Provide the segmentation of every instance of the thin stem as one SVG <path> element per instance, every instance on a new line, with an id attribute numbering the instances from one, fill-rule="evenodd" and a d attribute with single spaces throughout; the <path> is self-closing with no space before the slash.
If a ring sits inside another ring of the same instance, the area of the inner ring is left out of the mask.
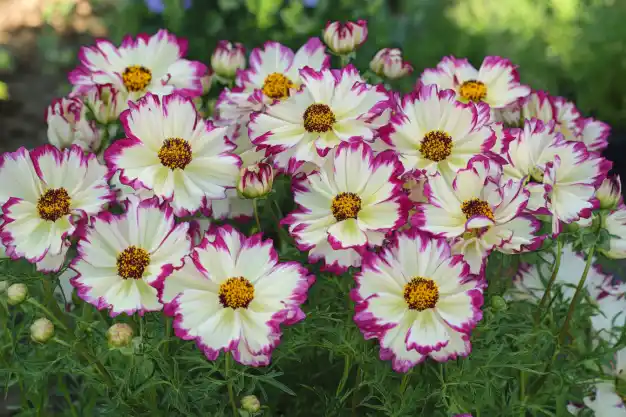
<path id="1" fill-rule="evenodd" d="M 550 293 L 553 286 L 556 280 L 560 266 L 563 243 L 562 237 L 559 236 L 557 239 L 557 251 L 555 257 L 555 263 L 550 279 L 547 284 L 546 289 L 543 296 L 538 305 L 535 317 L 535 321 L 538 322 L 541 316 L 542 311 L 545 304 L 550 297 Z"/>
<path id="2" fill-rule="evenodd" d="M 408 373 L 404 375 L 400 386 L 400 393 L 401 395 L 404 394 L 410 379 L 412 371 L 412 368 Z"/>
<path id="3" fill-rule="evenodd" d="M 258 212 L 258 208 L 257 199 L 253 199 L 252 201 L 253 203 L 254 217 L 255 215 L 256 224 L 258 229 L 258 233 L 262 231 Z"/>
<path id="4" fill-rule="evenodd" d="M 346 66 L 350 63 L 350 56 L 348 55 L 341 55 L 339 56 L 340 60 L 340 67 L 342 68 Z"/>
<path id="5" fill-rule="evenodd" d="M 233 414 L 236 417 L 238 416 L 238 412 L 233 390 L 232 381 L 230 377 L 231 365 L 231 355 L 228 351 L 225 356 L 225 377 L 227 381 L 227 386 L 229 398 Z"/>
<path id="6" fill-rule="evenodd" d="M 32 297 L 27 299 L 27 302 L 32 305 L 36 307 L 42 311 L 58 326 L 62 329 L 66 331 L 69 331 L 68 327 L 62 322 L 47 308 L 38 302 L 33 298 Z"/>
<path id="7" fill-rule="evenodd" d="M 597 244 L 597 238 L 593 245 L 590 249 L 588 253 L 588 258 L 584 270 L 570 304 L 567 314 L 566 318 L 559 334 L 559 343 L 563 344 L 568 331 L 569 324 L 572 318 L 579 296 L 583 289 L 590 269 L 593 261 L 593 258 Z"/>
<path id="8" fill-rule="evenodd" d="M 64 381 L 63 380 L 63 376 L 59 375 L 58 377 L 58 381 L 59 387 L 62 392 L 65 399 L 70 409 L 71 415 L 74 417 L 78 417 L 78 414 L 74 405 L 71 399 L 69 391 Z"/>
<path id="9" fill-rule="evenodd" d="M 109 387 L 113 387 L 114 383 L 113 379 L 108 371 L 100 361 L 95 357 L 88 352 L 78 343 L 73 346 L 66 342 L 55 337 L 53 337 L 52 340 L 57 343 L 68 348 L 73 349 L 88 362 L 93 363 L 96 367 L 103 378 L 105 382 Z"/>
<path id="10" fill-rule="evenodd" d="M 165 323 L 165 337 L 164 356 L 167 356 L 171 335 L 172 324 L 172 320 L 171 317 L 170 317 L 163 315 Z"/>
<path id="11" fill-rule="evenodd" d="M 359 389 L 362 379 L 362 372 L 360 367 L 357 368 L 357 373 L 355 379 L 355 386 L 354 390 L 352 394 L 352 414 L 353 416 L 357 416 L 357 412 L 356 410 L 358 406 L 358 395 Z"/>
<path id="12" fill-rule="evenodd" d="M 69 326 L 67 322 L 68 316 L 60 308 L 57 301 L 54 296 L 54 287 L 52 287 L 50 280 L 43 278 L 43 287 L 44 285 L 46 303 L 48 304 L 56 316 L 56 318 L 64 324 L 64 328 L 67 330 Z M 55 279 L 58 280 L 58 276 L 55 276 Z"/>

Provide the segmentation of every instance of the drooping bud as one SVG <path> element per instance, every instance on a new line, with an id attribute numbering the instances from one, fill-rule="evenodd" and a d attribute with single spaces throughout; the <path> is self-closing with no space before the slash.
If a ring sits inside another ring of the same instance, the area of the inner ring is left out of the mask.
<path id="1" fill-rule="evenodd" d="M 120 348 L 130 346 L 133 338 L 133 330 L 129 324 L 123 323 L 114 323 L 108 330 L 106 335 L 108 341 L 109 347 L 114 348 Z"/>
<path id="2" fill-rule="evenodd" d="M 240 177 L 237 186 L 237 191 L 243 198 L 252 199 L 258 198 L 266 195 L 271 191 L 273 186 L 274 174 L 272 166 L 267 163 L 261 162 L 254 165 L 249 166 L 240 170 Z"/>
<path id="3" fill-rule="evenodd" d="M 39 318 L 30 326 L 30 330 L 31 338 L 34 342 L 40 343 L 44 343 L 48 341 L 54 334 L 55 329 L 52 322 L 46 318 Z"/>
<path id="4" fill-rule="evenodd" d="M 14 306 L 19 304 L 23 302 L 27 297 L 28 293 L 28 289 L 26 285 L 21 283 L 17 283 L 8 287 L 7 292 L 8 304 Z"/>
<path id="5" fill-rule="evenodd" d="M 366 20 L 359 20 L 356 22 L 347 22 L 343 23 L 336 21 L 332 22 L 328 22 L 323 32 L 323 37 L 324 41 L 330 50 L 339 55 L 345 55 L 355 51 L 361 45 L 367 40 L 368 32 Z"/>
<path id="6" fill-rule="evenodd" d="M 621 196 L 621 184 L 619 176 L 606 177 L 598 189 L 597 188 L 596 196 L 600 203 L 600 209 L 608 209 L 610 210 L 616 208 L 619 203 Z"/>
<path id="7" fill-rule="evenodd" d="M 211 57 L 211 66 L 214 72 L 220 77 L 229 79 L 234 78 L 238 69 L 244 69 L 246 65 L 245 47 L 239 43 L 233 43 L 223 40 L 218 42 L 218 44 Z"/>
<path id="8" fill-rule="evenodd" d="M 370 69 L 378 75 L 391 79 L 397 79 L 405 76 L 409 74 L 413 71 L 413 67 L 407 62 L 403 60 L 402 51 L 397 48 L 384 48 L 377 53 L 370 63 Z"/>
<path id="9" fill-rule="evenodd" d="M 248 396 L 244 396 L 241 400 L 241 405 L 242 409 L 251 413 L 255 413 L 259 411 L 261 406 L 260 402 L 256 396 L 254 395 L 246 395 Z"/>
<path id="10" fill-rule="evenodd" d="M 56 147 L 60 149 L 64 149 L 76 144 L 86 151 L 95 152 L 100 146 L 101 140 L 101 136 L 94 121 L 87 120 L 86 115 L 87 108 L 79 98 L 78 97 L 68 98 L 55 99 L 47 109 L 45 117 L 48 125 L 47 133 L 49 142 Z"/>

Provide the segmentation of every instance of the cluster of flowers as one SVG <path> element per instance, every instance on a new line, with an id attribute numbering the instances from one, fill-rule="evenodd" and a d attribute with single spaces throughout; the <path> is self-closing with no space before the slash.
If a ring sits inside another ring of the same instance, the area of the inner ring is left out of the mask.
<path id="1" fill-rule="evenodd" d="M 516 68 L 507 59 L 489 56 L 477 70 L 467 60 L 449 57 L 420 76 L 413 92 L 403 96 L 383 84 L 370 85 L 371 73 L 393 80 L 413 71 L 398 49 L 385 49 L 376 54 L 368 72 L 362 74 L 351 64 L 331 69 L 331 56 L 320 39 L 312 38 L 296 52 L 274 41 L 251 51 L 247 67 L 244 46 L 221 41 L 213 55 L 210 72 L 202 63 L 185 60 L 186 42 L 163 30 L 152 36 L 126 37 L 119 48 L 104 39 L 80 51 L 81 66 L 71 72 L 72 94 L 51 104 L 47 116 L 51 146 L 3 154 L 0 161 L 0 200 L 4 204 L 1 236 L 8 257 L 26 259 L 45 272 L 57 272 L 68 262 L 78 297 L 113 315 L 160 311 L 173 316 L 176 336 L 195 341 L 211 361 L 226 350 L 240 363 L 255 366 L 268 364 L 281 336 L 281 327 L 304 319 L 301 307 L 315 278 L 297 262 L 280 262 L 272 241 L 259 234 L 248 237 L 230 226 L 216 226 L 209 220 L 246 219 L 256 215 L 256 200 L 270 193 L 275 173 L 292 177 L 293 195 L 298 208 L 282 219 L 299 250 L 308 253 L 309 263 L 321 262 L 323 270 L 339 274 L 355 268 L 355 321 L 366 339 L 379 339 L 381 359 L 390 360 L 395 371 L 404 372 L 428 358 L 443 362 L 470 354 L 470 332 L 481 319 L 487 255 L 494 251 L 512 254 L 538 250 L 546 237 L 557 238 L 565 227 L 603 227 L 611 234 L 607 257 L 626 258 L 626 207 L 621 200 L 619 179 L 606 177 L 611 164 L 599 154 L 607 144 L 608 125 L 581 116 L 572 103 L 520 84 Z M 601 308 L 596 325 L 614 340 L 615 316 L 626 307 L 624 288 L 594 268 L 586 286 Z M 367 22 L 329 23 L 323 34 L 327 47 L 346 63 L 367 37 Z M 543 266 L 522 265 L 517 276 L 515 297 L 537 300 L 544 294 Z M 557 280 L 577 283 L 586 261 L 566 246 Z M 213 117 L 205 118 L 197 109 L 213 80 L 228 84 L 216 102 Z M 67 251 L 76 241 L 78 256 L 66 261 Z M 121 124 L 124 137 L 111 142 Z"/>

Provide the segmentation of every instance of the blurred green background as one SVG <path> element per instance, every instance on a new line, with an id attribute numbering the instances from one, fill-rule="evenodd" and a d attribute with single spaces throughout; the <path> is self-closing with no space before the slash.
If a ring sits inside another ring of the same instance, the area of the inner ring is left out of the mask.
<path id="1" fill-rule="evenodd" d="M 522 81 L 537 89 L 544 89 L 575 101 L 586 116 L 594 116 L 611 124 L 614 132 L 612 141 L 626 132 L 626 0 L 193 0 L 190 8 L 184 11 L 183 0 L 164 0 L 164 13 L 152 12 L 142 0 L 0 0 L 0 46 L 15 52 L 16 29 L 3 31 L 3 19 L 15 21 L 5 13 L 29 3 L 40 3 L 41 24 L 35 28 L 34 47 L 40 64 L 32 71 L 58 75 L 52 84 L 41 88 L 52 90 L 41 103 L 35 105 L 42 113 L 50 97 L 68 92 L 66 72 L 74 66 L 79 45 L 90 42 L 94 36 L 106 36 L 117 42 L 127 33 L 153 32 L 164 26 L 190 40 L 190 57 L 207 63 L 217 41 L 223 39 L 240 42 L 250 49 L 272 38 L 295 49 L 311 36 L 319 36 L 327 20 L 367 19 L 369 23 L 369 41 L 358 51 L 357 64 L 363 69 L 378 49 L 393 46 L 403 48 L 407 60 L 416 68 L 414 74 L 395 83 L 397 88 L 408 92 L 423 68 L 435 66 L 444 54 L 467 57 L 477 66 L 485 55 L 503 55 L 519 65 Z M 0 59 L 0 80 L 7 81 L 10 93 L 15 101 L 33 100 L 32 86 L 27 89 L 32 95 L 23 97 L 12 89 L 12 83 L 19 83 L 20 66 L 12 63 L 12 69 Z M 19 117 L 14 106 L 1 105 L 0 122 L 12 115 Z M 62 25 L 62 20 L 70 21 L 87 14 L 93 19 L 89 23 Z M 5 128 L 4 136 L 17 136 Z M 27 10 L 16 15 L 33 15 Z M 38 62 L 30 57 L 27 62 Z"/>

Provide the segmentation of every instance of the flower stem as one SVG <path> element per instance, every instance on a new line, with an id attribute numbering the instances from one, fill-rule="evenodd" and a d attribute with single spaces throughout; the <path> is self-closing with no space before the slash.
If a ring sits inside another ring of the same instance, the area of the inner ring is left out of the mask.
<path id="1" fill-rule="evenodd" d="M 535 315 L 535 322 L 539 322 L 543 308 L 545 304 L 550 297 L 550 293 L 553 286 L 555 282 L 560 268 L 561 258 L 563 246 L 563 242 L 562 237 L 559 236 L 557 239 L 557 251 L 555 257 L 555 263 L 550 279 L 547 284 L 546 289 L 544 293 L 542 298 L 539 303 Z"/>
<path id="2" fill-rule="evenodd" d="M 354 390 L 352 394 L 352 416 L 357 416 L 357 412 L 356 410 L 358 406 L 358 393 L 362 378 L 362 372 L 360 366 L 357 368 L 357 372 L 355 380 L 355 386 Z"/>
<path id="3" fill-rule="evenodd" d="M 95 357 L 88 352 L 78 343 L 73 346 L 66 342 L 55 337 L 51 338 L 56 343 L 74 350 L 82 357 L 89 362 L 94 364 L 103 378 L 105 382 L 109 387 L 113 387 L 114 383 L 113 379 L 108 371 L 100 361 Z"/>
<path id="4" fill-rule="evenodd" d="M 227 381 L 227 386 L 229 398 L 233 414 L 233 416 L 238 417 L 238 412 L 233 390 L 232 381 L 230 377 L 231 365 L 232 358 L 230 352 L 226 352 L 225 359 L 225 377 Z"/>
<path id="5" fill-rule="evenodd" d="M 346 55 L 340 55 L 340 67 L 342 68 L 346 66 L 350 63 L 350 56 Z"/>
<path id="6" fill-rule="evenodd" d="M 44 312 L 54 323 L 62 329 L 66 331 L 68 331 L 69 330 L 67 326 L 61 321 L 47 308 L 34 299 L 34 298 L 31 297 L 27 299 L 27 302 L 32 305 Z"/>
<path id="7" fill-rule="evenodd" d="M 172 320 L 169 316 L 163 315 L 165 327 L 165 339 L 164 352 L 164 356 L 168 356 L 168 351 L 171 335 L 172 324 Z"/>
<path id="8" fill-rule="evenodd" d="M 566 318 L 559 334 L 559 344 L 563 344 L 568 331 L 569 325 L 571 321 L 579 296 L 583 289 L 590 269 L 593 262 L 593 258 L 597 244 L 597 238 L 593 245 L 590 249 L 588 253 L 588 258 L 584 270 L 570 304 L 567 314 Z"/>
<path id="9" fill-rule="evenodd" d="M 258 233 L 262 231 L 258 211 L 258 206 L 257 199 L 253 199 L 252 201 L 253 203 L 254 217 L 255 215 L 256 224 L 258 229 Z"/>

